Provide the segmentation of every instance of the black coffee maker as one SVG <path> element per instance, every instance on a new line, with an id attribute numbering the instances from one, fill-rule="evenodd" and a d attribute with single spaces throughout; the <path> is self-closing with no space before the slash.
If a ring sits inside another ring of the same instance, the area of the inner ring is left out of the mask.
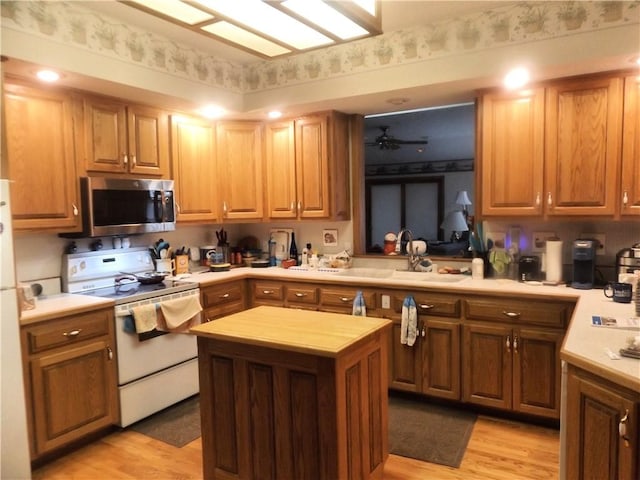
<path id="1" fill-rule="evenodd" d="M 570 287 L 577 289 L 592 289 L 594 284 L 595 276 L 596 240 L 578 239 L 573 242 L 572 248 L 573 270 L 573 280 Z"/>

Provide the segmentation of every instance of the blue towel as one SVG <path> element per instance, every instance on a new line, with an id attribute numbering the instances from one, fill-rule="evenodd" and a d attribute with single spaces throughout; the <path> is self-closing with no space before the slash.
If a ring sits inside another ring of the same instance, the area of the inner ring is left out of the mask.
<path id="1" fill-rule="evenodd" d="M 366 307 L 362 292 L 363 291 L 358 291 L 355 298 L 353 302 L 353 306 L 352 313 L 355 316 L 362 316 L 366 317 Z"/>
<path id="2" fill-rule="evenodd" d="M 135 325 L 134 320 L 132 315 L 128 315 L 124 317 L 123 318 L 123 331 L 127 333 L 134 334 L 136 333 Z"/>
<path id="3" fill-rule="evenodd" d="M 409 346 L 413 346 L 417 336 L 417 310 L 415 300 L 411 295 L 407 295 L 404 300 L 402 309 L 401 328 L 401 344 Z"/>

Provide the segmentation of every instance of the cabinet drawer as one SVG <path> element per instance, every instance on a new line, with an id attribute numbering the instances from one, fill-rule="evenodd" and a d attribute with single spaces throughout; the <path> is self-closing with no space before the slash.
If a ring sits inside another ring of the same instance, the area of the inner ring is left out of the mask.
<path id="1" fill-rule="evenodd" d="M 548 301 L 518 300 L 499 298 L 478 298 L 476 299 L 466 299 L 466 318 L 472 320 L 478 320 L 521 323 L 564 328 L 573 309 L 572 305 L 568 303 Z"/>
<path id="2" fill-rule="evenodd" d="M 319 298 L 318 291 L 318 287 L 308 286 L 289 286 L 286 290 L 286 299 L 288 304 L 294 304 L 317 305 Z"/>
<path id="3" fill-rule="evenodd" d="M 321 291 L 321 303 L 323 307 L 328 306 L 341 307 L 352 309 L 354 300 L 358 291 L 362 291 L 365 304 L 367 309 L 373 309 L 376 307 L 375 296 L 375 292 L 366 291 L 356 288 L 323 288 Z"/>
<path id="4" fill-rule="evenodd" d="M 110 331 L 110 324 L 113 320 L 113 309 L 105 309 L 87 313 L 66 317 L 40 325 L 26 328 L 26 339 L 29 353 L 34 354 L 58 347 L 78 343 L 91 338 L 108 335 Z"/>
<path id="5" fill-rule="evenodd" d="M 257 281 L 253 283 L 253 295 L 254 299 L 271 300 L 284 300 L 284 295 L 285 289 L 284 284 L 272 282 Z"/>
<path id="6" fill-rule="evenodd" d="M 459 297 L 451 295 L 423 292 L 412 292 L 411 294 L 415 300 L 417 312 L 420 315 L 442 316 L 459 318 L 461 311 L 461 301 Z M 396 313 L 401 313 L 405 295 L 397 294 L 393 294 L 393 308 Z"/>
<path id="7" fill-rule="evenodd" d="M 243 293 L 242 282 L 235 282 L 233 283 L 229 283 L 208 287 L 202 290 L 202 302 L 205 309 L 216 306 L 220 306 L 228 303 L 242 301 L 244 297 Z"/>

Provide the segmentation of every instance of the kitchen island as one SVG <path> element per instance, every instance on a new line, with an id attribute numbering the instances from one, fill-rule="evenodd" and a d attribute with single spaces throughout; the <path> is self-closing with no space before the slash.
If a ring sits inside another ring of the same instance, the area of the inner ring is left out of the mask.
<path id="1" fill-rule="evenodd" d="M 190 329 L 198 338 L 204 478 L 270 478 L 323 479 L 380 478 L 388 452 L 387 354 L 391 322 L 386 320 L 322 312 L 313 312 L 266 306 L 261 306 L 219 319 Z"/>

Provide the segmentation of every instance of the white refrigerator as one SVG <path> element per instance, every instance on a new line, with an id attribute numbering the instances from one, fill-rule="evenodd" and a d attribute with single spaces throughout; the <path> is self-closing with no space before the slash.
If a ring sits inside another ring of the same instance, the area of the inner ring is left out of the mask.
<path id="1" fill-rule="evenodd" d="M 5 480 L 16 480 L 31 479 L 31 475 L 22 366 L 19 333 L 19 324 L 12 226 L 9 193 L 9 180 L 0 179 L 0 257 L 1 261 L 0 280 L 0 376 L 1 384 L 0 409 L 1 413 L 0 434 L 1 459 L 0 464 L 0 479 Z"/>

